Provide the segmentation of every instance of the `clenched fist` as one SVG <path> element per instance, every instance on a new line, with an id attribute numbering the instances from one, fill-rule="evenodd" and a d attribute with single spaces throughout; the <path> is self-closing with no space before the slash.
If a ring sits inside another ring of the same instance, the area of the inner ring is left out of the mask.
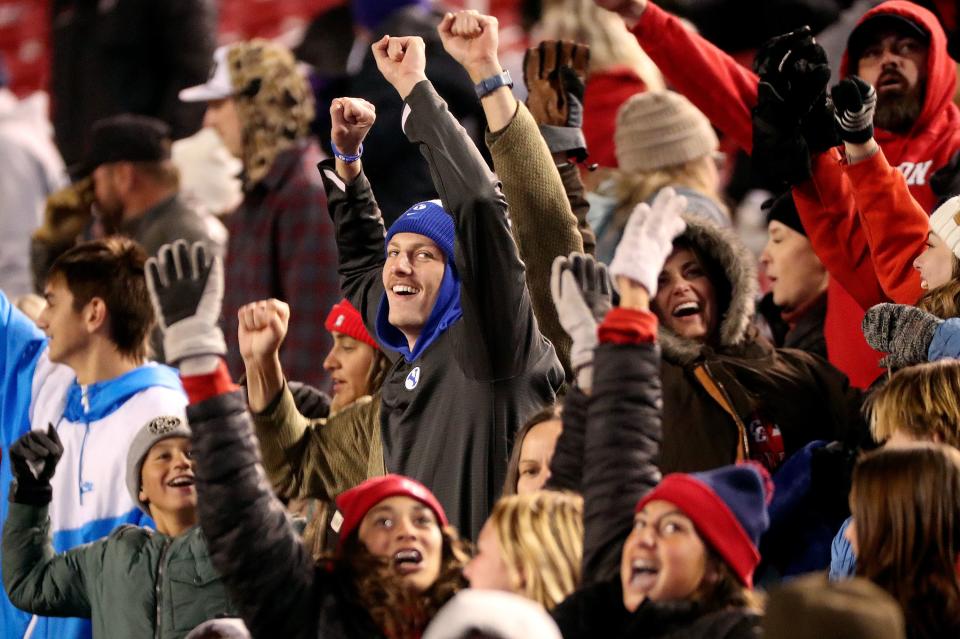
<path id="1" fill-rule="evenodd" d="M 454 13 L 447 13 L 437 28 L 445 50 L 459 63 L 465 68 L 474 83 L 478 83 L 484 79 L 502 72 L 497 53 L 498 47 L 498 22 L 496 18 L 471 10 L 467 10 Z"/>
<path id="2" fill-rule="evenodd" d="M 422 38 L 413 36 L 399 37 L 392 37 L 387 35 L 372 45 L 372 51 L 378 68 L 383 76 L 398 92 L 401 98 L 405 99 L 416 84 L 421 81 L 426 79 L 425 70 L 426 63 L 425 54 L 425 45 Z"/>
<path id="3" fill-rule="evenodd" d="M 344 97 L 334 99 L 331 104 L 330 111 L 332 125 L 331 132 L 331 139 L 341 153 L 348 155 L 355 155 L 359 153 L 359 148 L 376 119 L 376 110 L 373 104 L 361 98 Z"/>
<path id="4" fill-rule="evenodd" d="M 269 299 L 250 303 L 240 308 L 238 312 L 238 338 L 241 355 L 246 362 L 261 362 L 276 356 L 287 333 L 290 314 L 289 305 L 277 299 Z"/>

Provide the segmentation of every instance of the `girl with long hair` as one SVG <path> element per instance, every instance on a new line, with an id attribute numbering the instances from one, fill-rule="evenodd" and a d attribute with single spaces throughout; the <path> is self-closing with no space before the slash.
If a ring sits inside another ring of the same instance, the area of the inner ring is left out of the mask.
<path id="1" fill-rule="evenodd" d="M 846 533 L 857 554 L 857 574 L 869 579 L 889 592 L 903 608 L 910 639 L 927 639 L 960 635 L 960 579 L 956 573 L 960 552 L 960 450 L 937 444 L 916 444 L 905 447 L 884 448 L 864 456 L 855 468 L 850 498 L 853 521 Z"/>

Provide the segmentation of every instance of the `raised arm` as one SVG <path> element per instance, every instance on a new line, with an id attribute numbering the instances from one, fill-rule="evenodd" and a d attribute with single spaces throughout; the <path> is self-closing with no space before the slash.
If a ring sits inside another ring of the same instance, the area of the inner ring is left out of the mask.
<path id="1" fill-rule="evenodd" d="M 385 231 L 383 220 L 369 183 L 362 169 L 362 143 L 375 120 L 375 107 L 367 101 L 357 98 L 338 98 L 331 103 L 330 112 L 332 124 L 331 141 L 337 148 L 336 159 L 322 162 L 318 167 L 326 190 L 329 211 L 334 223 L 338 255 L 338 270 L 342 292 L 360 312 L 372 336 L 376 333 L 374 327 L 378 305 L 383 294 L 381 273 L 385 257 L 384 245 Z"/>
<path id="2" fill-rule="evenodd" d="M 538 331 L 525 281 L 525 271 L 510 232 L 506 201 L 500 190 L 499 183 L 464 130 L 451 115 L 424 75 L 423 41 L 416 37 L 385 38 L 373 45 L 374 54 L 381 71 L 406 101 L 404 131 L 409 139 L 420 146 L 445 209 L 454 219 L 457 237 L 455 260 L 461 283 L 461 303 L 466 332 L 472 337 L 464 341 L 461 362 L 475 378 L 500 379 L 511 377 L 523 371 L 530 361 L 546 356 L 549 346 Z M 463 44 L 465 56 L 488 48 L 478 41 L 497 37 L 494 29 L 485 28 L 480 36 Z M 510 90 L 504 85 L 486 96 L 484 100 L 497 100 Z M 464 66 L 478 73 L 489 73 L 492 68 L 479 63 Z"/>

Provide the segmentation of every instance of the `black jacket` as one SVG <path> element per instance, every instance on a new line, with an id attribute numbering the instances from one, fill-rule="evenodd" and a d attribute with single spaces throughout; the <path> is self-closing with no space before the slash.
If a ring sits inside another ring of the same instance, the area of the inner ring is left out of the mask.
<path id="1" fill-rule="evenodd" d="M 584 540 L 582 586 L 551 612 L 565 639 L 596 637 L 625 638 L 690 638 L 729 639 L 752 638 L 758 617 L 745 609 L 730 609 L 705 613 L 689 602 L 646 602 L 631 614 L 623 607 L 619 568 L 623 544 L 631 530 L 636 502 L 661 480 L 656 462 L 661 438 L 661 397 L 659 349 L 655 344 L 616 345 L 602 343 L 595 352 L 593 392 L 589 399 L 575 390 L 569 394 L 565 406 L 563 431 L 551 464 L 550 488 L 575 488 L 579 468 L 583 468 L 579 483 L 584 497 Z M 581 422 L 584 402 L 587 406 L 585 427 Z M 576 448 L 582 444 L 582 457 L 578 458 Z"/>
<path id="2" fill-rule="evenodd" d="M 462 535 L 475 539 L 503 485 L 509 453 L 517 427 L 530 415 L 553 402 L 565 376 L 551 344 L 540 334 L 525 282 L 525 271 L 509 228 L 507 205 L 496 179 L 428 81 L 416 85 L 405 101 L 410 109 L 404 125 L 407 136 L 426 157 L 445 210 L 452 215 L 456 229 L 455 264 L 461 280 L 460 297 L 462 316 L 448 327 L 412 363 L 388 350 L 394 362 L 383 383 L 381 419 L 386 471 L 413 477 L 430 488 Z M 376 335 L 376 317 L 384 293 L 382 274 L 385 258 L 383 221 L 366 177 L 362 174 L 346 186 L 328 163 L 320 165 L 336 230 L 342 291 L 363 316 L 370 335 Z M 405 381 L 414 370 L 419 380 L 409 388 Z"/>
<path id="3" fill-rule="evenodd" d="M 193 453 L 197 463 L 198 513 L 202 530 L 207 539 L 213 564 L 222 577 L 230 595 L 255 639 L 281 637 L 288 639 L 349 639 L 382 636 L 364 607 L 359 604 L 350 579 L 330 565 L 317 565 L 292 526 L 282 503 L 275 497 L 263 470 L 257 442 L 243 392 L 239 391 L 217 396 L 189 407 L 187 412 L 192 432 Z"/>

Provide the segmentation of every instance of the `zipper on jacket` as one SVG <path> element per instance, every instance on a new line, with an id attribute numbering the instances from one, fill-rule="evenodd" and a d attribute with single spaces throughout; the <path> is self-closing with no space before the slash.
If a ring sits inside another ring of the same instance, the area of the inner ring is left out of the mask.
<path id="1" fill-rule="evenodd" d="M 82 440 L 78 468 L 78 477 L 79 499 L 82 507 L 84 499 L 84 494 L 92 489 L 92 484 L 88 482 L 84 482 L 83 476 L 84 462 L 84 455 L 86 442 L 90 431 L 90 426 L 89 421 L 85 421 L 84 426 L 84 434 Z"/>
<path id="2" fill-rule="evenodd" d="M 161 639 L 162 605 L 162 588 L 165 559 L 168 550 L 171 544 L 171 540 L 167 539 L 164 543 L 160 556 L 158 567 L 155 590 L 156 604 L 156 614 L 154 639 Z"/>
<path id="3" fill-rule="evenodd" d="M 738 414 L 730 397 L 723 385 L 711 372 L 708 365 L 705 361 L 702 366 L 705 373 L 710 382 L 712 382 L 722 396 L 724 405 L 723 407 L 734 420 L 738 429 L 739 438 L 744 452 L 744 460 L 750 460 L 750 449 L 747 428 Z"/>

